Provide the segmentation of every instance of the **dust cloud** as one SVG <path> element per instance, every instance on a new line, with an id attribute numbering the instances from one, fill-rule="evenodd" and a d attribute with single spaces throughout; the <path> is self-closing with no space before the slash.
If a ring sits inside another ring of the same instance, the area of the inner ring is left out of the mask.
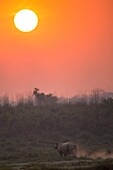
<path id="1" fill-rule="evenodd" d="M 113 158 L 113 152 L 112 152 L 108 150 L 103 149 L 101 150 L 90 151 L 82 148 L 82 147 L 79 146 L 77 152 L 77 157 L 79 158 L 83 158 L 81 157 L 86 158 L 97 159 L 101 158 L 99 159 L 104 159 Z"/>

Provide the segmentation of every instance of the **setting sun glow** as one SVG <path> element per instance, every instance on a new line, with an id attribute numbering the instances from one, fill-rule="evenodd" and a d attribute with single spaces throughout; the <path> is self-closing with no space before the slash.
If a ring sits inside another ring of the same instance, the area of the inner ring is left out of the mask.
<path id="1" fill-rule="evenodd" d="M 0 96 L 4 96 L 6 94 L 13 98 L 17 94 L 22 94 L 26 96 L 36 87 L 47 94 L 52 93 L 60 97 L 64 97 L 64 103 L 66 98 L 70 98 L 78 95 L 89 94 L 95 89 L 99 89 L 110 92 L 113 92 L 113 0 L 1 0 L 0 3 Z M 0 103 L 2 102 L 0 97 Z"/>
<path id="2" fill-rule="evenodd" d="M 14 18 L 14 23 L 17 29 L 23 32 L 29 32 L 35 29 L 38 23 L 38 18 L 36 14 L 31 10 L 27 9 L 22 9 L 24 10 L 19 10 L 21 11 L 17 12 Z"/>

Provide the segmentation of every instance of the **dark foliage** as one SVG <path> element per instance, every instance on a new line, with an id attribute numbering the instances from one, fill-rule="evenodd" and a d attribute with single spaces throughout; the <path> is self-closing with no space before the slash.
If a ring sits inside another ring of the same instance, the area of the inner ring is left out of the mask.
<path id="1" fill-rule="evenodd" d="M 105 148 L 111 152 L 113 145 L 113 102 L 109 101 L 104 101 L 103 103 L 97 104 L 93 103 L 89 104 L 80 103 L 74 104 L 59 104 L 51 105 L 35 106 L 31 103 L 19 104 L 15 106 L 11 106 L 7 101 L 4 105 L 0 105 L 0 148 L 1 154 L 0 156 L 5 158 L 4 152 L 7 153 L 13 152 L 15 153 L 26 152 L 35 153 L 36 149 L 42 146 L 46 148 L 46 146 L 54 147 L 54 143 L 57 141 L 64 141 L 71 140 L 76 142 L 87 148 L 96 149 L 101 148 Z"/>

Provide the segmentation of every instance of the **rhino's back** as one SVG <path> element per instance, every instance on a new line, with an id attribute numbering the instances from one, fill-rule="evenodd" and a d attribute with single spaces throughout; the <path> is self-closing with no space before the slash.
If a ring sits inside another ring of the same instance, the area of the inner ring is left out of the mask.
<path id="1" fill-rule="evenodd" d="M 74 142 L 68 142 L 60 144 L 60 150 L 64 153 L 70 153 L 74 150 L 76 150 L 76 146 Z"/>

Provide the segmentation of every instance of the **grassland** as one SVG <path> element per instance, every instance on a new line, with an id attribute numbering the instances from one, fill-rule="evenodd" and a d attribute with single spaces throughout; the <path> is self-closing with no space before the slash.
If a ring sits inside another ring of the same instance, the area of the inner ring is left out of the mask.
<path id="1" fill-rule="evenodd" d="M 103 103 L 94 103 L 86 104 L 88 103 L 65 104 L 61 104 L 38 106 L 34 106 L 32 102 L 26 103 L 25 104 L 21 102 L 17 105 L 13 106 L 6 101 L 2 104 L 0 104 L 0 170 L 72 170 L 109 170 L 113 169 L 113 109 L 113 102 L 111 99 L 110 102 L 107 101 Z M 54 148 L 56 142 L 65 142 L 68 141 L 72 141 L 76 142 L 78 150 L 77 151 L 77 160 L 70 157 L 65 159 L 61 158 L 57 152 Z"/>

